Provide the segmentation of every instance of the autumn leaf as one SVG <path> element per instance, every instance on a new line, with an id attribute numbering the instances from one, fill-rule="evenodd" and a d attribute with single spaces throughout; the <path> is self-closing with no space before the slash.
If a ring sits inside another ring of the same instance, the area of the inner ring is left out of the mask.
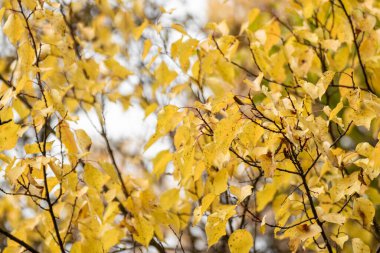
<path id="1" fill-rule="evenodd" d="M 364 225 L 363 226 L 367 227 L 372 223 L 375 213 L 375 209 L 371 201 L 365 198 L 360 197 L 362 198 L 358 198 L 354 200 L 353 216 L 354 218 L 359 220 L 359 222 Z"/>
<path id="2" fill-rule="evenodd" d="M 12 121 L 11 122 L 0 125 L 0 150 L 2 151 L 11 149 L 15 147 L 17 143 L 19 137 L 17 133 L 20 129 L 20 126 Z"/>
<path id="3" fill-rule="evenodd" d="M 232 253 L 248 253 L 253 245 L 253 240 L 252 236 L 248 231 L 244 229 L 239 229 L 241 230 L 235 230 L 230 236 L 228 240 L 228 245 L 231 252 Z"/>

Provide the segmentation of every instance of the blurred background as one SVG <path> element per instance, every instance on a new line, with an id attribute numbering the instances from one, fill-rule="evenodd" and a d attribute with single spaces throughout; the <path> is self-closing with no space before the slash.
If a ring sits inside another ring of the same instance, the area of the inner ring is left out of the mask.
<path id="1" fill-rule="evenodd" d="M 175 0 L 168 1 L 158 0 L 156 1 L 149 1 L 151 6 L 161 6 L 171 12 L 160 17 L 160 22 L 169 26 L 173 23 L 180 23 L 184 25 L 191 36 L 198 39 L 203 39 L 207 36 L 203 28 L 209 22 L 219 22 L 225 19 L 229 27 L 231 34 L 238 34 L 242 23 L 246 18 L 249 11 L 253 8 L 259 8 L 263 10 L 279 11 L 287 5 L 282 0 L 280 6 L 278 1 L 270 0 L 258 0 L 254 1 L 246 0 Z M 132 101 L 129 108 L 126 111 L 121 104 L 113 103 L 107 103 L 106 110 L 107 127 L 110 136 L 113 141 L 118 143 L 121 151 L 136 153 L 142 152 L 143 145 L 155 131 L 156 119 L 156 114 L 151 114 L 146 118 L 144 110 L 139 104 Z M 86 115 L 80 115 L 78 123 L 76 127 L 86 129 L 93 139 L 96 149 L 96 143 L 98 143 L 99 147 L 103 147 L 102 139 L 94 128 L 94 123 L 97 120 L 90 121 Z M 155 156 L 160 150 L 167 149 L 168 144 L 164 139 L 155 144 L 152 148 L 144 152 L 144 156 L 149 159 Z M 123 87 L 128 92 L 133 92 L 133 87 L 137 81 L 131 78 L 133 80 L 127 80 Z M 181 105 L 181 101 L 166 100 L 162 104 L 177 104 Z M 171 34 L 170 42 L 177 39 L 178 34 Z M 140 53 L 141 48 L 136 45 L 136 56 Z M 96 118 L 96 113 L 92 112 L 88 116 Z M 155 12 L 146 8 L 146 14 Z M 137 65 L 137 62 L 131 62 L 127 64 Z"/>
<path id="2" fill-rule="evenodd" d="M 164 137 L 144 152 L 144 145 L 154 133 L 157 120 L 157 114 L 153 113 L 146 117 L 145 110 L 141 106 L 141 101 L 135 101 L 131 100 L 128 109 L 117 103 L 107 102 L 105 112 L 108 134 L 115 148 L 117 157 L 124 169 L 136 176 L 144 176 L 144 170 L 152 170 L 151 160 L 162 150 L 171 149 L 172 139 Z M 156 0 L 144 6 L 152 6 L 145 9 L 145 16 L 155 18 L 155 9 L 162 5 L 168 13 L 160 17 L 160 23 L 168 27 L 174 23 L 183 24 L 192 37 L 201 40 L 207 37 L 204 27 L 210 22 L 220 22 L 225 19 L 232 34 L 239 34 L 242 23 L 246 20 L 248 12 L 254 8 L 279 12 L 286 7 L 286 1 L 281 1 L 281 5 L 275 0 L 178 0 L 167 1 L 163 0 Z M 79 121 L 72 127 L 86 129 L 93 141 L 92 150 L 97 157 L 107 159 L 107 155 L 104 151 L 103 139 L 96 130 L 97 113 L 93 111 L 85 115 L 79 113 Z M 269 235 L 267 239 L 265 235 L 257 238 L 256 247 L 261 252 L 280 252 L 287 247 L 285 242 L 281 243 L 273 241 Z M 194 246 L 202 252 L 207 248 L 201 228 L 197 227 L 189 227 L 189 232 L 195 238 L 199 237 Z M 182 100 L 177 98 L 173 99 L 163 96 L 159 102 L 158 109 L 167 104 L 176 104 L 180 107 L 190 103 L 188 97 L 184 97 Z M 135 92 L 134 87 L 140 83 L 141 79 L 132 77 L 127 80 L 122 88 L 127 93 Z M 171 177 L 164 177 L 160 183 L 161 187 L 165 188 L 176 187 L 176 182 L 171 181 Z M 166 41 L 173 42 L 178 39 L 178 32 L 167 36 Z M 128 67 L 135 66 L 135 70 L 139 70 L 139 63 L 133 61 L 126 63 Z M 177 238 L 173 235 L 167 240 L 172 243 L 174 248 L 177 243 Z M 141 45 L 136 45 L 134 54 L 141 55 Z M 177 68 L 171 62 L 167 63 L 172 68 Z M 166 173 L 171 173 L 170 163 Z M 191 242 L 184 238 L 184 245 Z M 147 80 L 147 88 L 151 85 Z"/>

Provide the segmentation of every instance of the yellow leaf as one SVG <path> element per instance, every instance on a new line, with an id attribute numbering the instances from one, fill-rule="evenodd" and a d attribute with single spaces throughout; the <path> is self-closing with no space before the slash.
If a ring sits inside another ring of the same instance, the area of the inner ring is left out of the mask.
<path id="1" fill-rule="evenodd" d="M 116 76 L 120 78 L 124 79 L 133 73 L 123 66 L 118 62 L 112 58 L 110 58 L 104 61 L 104 62 L 107 68 Z"/>
<path id="2" fill-rule="evenodd" d="M 1 7 L 3 8 L 0 8 L 0 23 L 2 21 L 4 13 L 5 13 L 5 7 Z"/>
<path id="3" fill-rule="evenodd" d="M 305 18 L 306 19 L 311 18 L 314 13 L 314 7 L 315 7 L 313 3 L 313 1 L 309 0 L 303 0 L 301 1 L 301 5 L 303 8 L 303 14 Z"/>
<path id="4" fill-rule="evenodd" d="M 378 188 L 369 187 L 366 192 L 366 194 L 370 200 L 371 200 L 374 205 L 380 205 L 380 194 L 378 190 L 376 189 Z"/>
<path id="5" fill-rule="evenodd" d="M 170 131 L 174 130 L 182 119 L 183 113 L 179 112 L 177 107 L 173 105 L 169 105 L 164 107 L 162 111 L 158 114 L 158 117 L 156 129 L 156 133 L 151 137 L 147 143 L 144 148 L 144 150 L 146 150 L 154 143 L 160 138 L 167 134 Z"/>
<path id="6" fill-rule="evenodd" d="M 96 219 L 96 216 L 100 217 L 102 216 L 104 212 L 104 207 L 103 200 L 101 197 L 100 192 L 101 191 L 96 188 L 92 186 L 90 186 L 87 191 L 86 194 L 89 201 L 88 202 L 88 206 L 89 204 L 90 211 L 93 215 L 94 219 Z M 99 224 L 96 220 L 95 222 L 97 227 Z M 93 180 L 94 181 L 97 179 Z"/>
<path id="7" fill-rule="evenodd" d="M 34 10 L 34 9 L 37 5 L 37 1 L 35 0 L 23 0 L 23 5 L 24 5 L 30 10 Z"/>
<path id="8" fill-rule="evenodd" d="M 263 190 L 257 192 L 257 211 L 259 212 L 263 210 L 266 206 L 268 203 L 272 201 L 274 196 L 276 192 L 276 187 L 274 183 L 270 183 L 272 184 L 267 184 L 265 185 Z"/>
<path id="9" fill-rule="evenodd" d="M 43 142 L 38 143 L 26 144 L 25 143 L 24 149 L 27 154 L 31 154 L 40 153 L 44 148 Z M 53 141 L 51 142 L 47 142 L 46 144 L 45 151 L 50 151 L 52 147 Z M 40 149 L 41 147 L 41 151 Z"/>
<path id="10" fill-rule="evenodd" d="M 145 59 L 149 52 L 152 46 L 152 44 L 151 40 L 148 39 L 144 41 L 144 45 L 142 54 L 142 58 Z"/>
<path id="11" fill-rule="evenodd" d="M 344 111 L 344 117 L 351 121 L 352 120 L 355 125 L 358 126 L 363 126 L 367 129 L 369 130 L 371 125 L 372 120 L 376 117 L 376 115 L 373 111 L 367 110 L 355 111 L 351 108 L 346 108 L 348 109 Z"/>
<path id="12" fill-rule="evenodd" d="M 141 216 L 138 216 L 134 218 L 134 226 L 136 230 L 136 233 L 133 234 L 134 241 L 135 240 L 140 243 L 146 247 L 148 246 L 150 242 L 153 237 L 154 228 L 153 227 L 145 218 Z"/>
<path id="13" fill-rule="evenodd" d="M 104 213 L 103 218 L 103 223 L 112 222 L 115 217 L 119 214 L 119 203 L 117 202 L 110 202 L 107 207 Z"/>
<path id="14" fill-rule="evenodd" d="M 135 40 L 138 40 L 141 36 L 143 32 L 146 28 L 148 25 L 149 24 L 147 19 L 145 19 L 143 23 L 138 27 L 133 30 L 133 33 Z"/>
<path id="15" fill-rule="evenodd" d="M 319 98 L 320 100 L 322 96 L 326 91 L 329 85 L 332 81 L 335 75 L 335 72 L 331 71 L 326 71 L 323 75 L 318 81 L 316 85 L 318 88 L 318 92 Z"/>
<path id="16" fill-rule="evenodd" d="M 12 184 L 16 184 L 17 182 L 17 180 L 21 175 L 24 172 L 25 166 L 18 164 L 15 165 L 17 166 L 13 166 L 15 163 L 16 159 L 13 159 L 11 163 L 6 167 L 5 172 L 6 170 L 6 175 L 9 180 Z"/>
<path id="17" fill-rule="evenodd" d="M 207 237 L 208 246 L 209 248 L 213 245 L 218 242 L 219 238 L 226 234 L 226 224 L 229 218 L 233 216 L 236 213 L 235 208 L 236 206 L 232 205 L 230 206 L 223 206 L 222 209 L 210 215 L 207 220 L 205 228 Z"/>
<path id="18" fill-rule="evenodd" d="M 69 127 L 68 123 L 65 121 L 63 121 L 57 131 L 61 136 L 59 137 L 63 140 L 62 141 L 70 154 L 77 154 L 78 152 L 78 148 L 76 144 L 76 141 L 72 132 Z"/>
<path id="19" fill-rule="evenodd" d="M 196 181 L 201 178 L 203 171 L 204 173 L 205 167 L 205 165 L 203 161 L 198 161 L 198 162 L 194 169 L 194 173 L 193 180 Z"/>
<path id="20" fill-rule="evenodd" d="M 107 162 L 101 162 L 100 164 L 105 173 L 108 175 L 113 182 L 119 182 L 119 179 L 116 170 L 112 164 Z"/>
<path id="21" fill-rule="evenodd" d="M 345 195 L 351 195 L 356 192 L 360 191 L 360 182 L 358 179 L 358 174 L 359 173 L 355 172 L 351 174 L 350 175 L 350 176 L 344 178 L 336 179 L 332 181 L 332 186 L 329 192 L 332 200 L 333 202 L 337 202 L 342 199 Z"/>
<path id="22" fill-rule="evenodd" d="M 327 213 L 323 215 L 322 214 L 321 219 L 322 219 L 328 222 L 333 223 L 339 224 L 341 225 L 346 222 L 346 217 L 343 215 L 339 213 Z"/>
<path id="23" fill-rule="evenodd" d="M 356 198 L 354 202 L 353 213 L 354 218 L 358 220 L 362 223 L 362 225 L 368 228 L 372 223 L 373 219 L 375 215 L 375 209 L 373 203 L 369 200 L 365 198 L 359 197 L 361 198 Z"/>
<path id="24" fill-rule="evenodd" d="M 345 242 L 349 239 L 348 235 L 343 235 L 339 237 L 336 237 L 334 234 L 333 236 L 332 234 L 331 239 L 338 244 L 341 249 L 343 249 L 344 245 Z"/>
<path id="25" fill-rule="evenodd" d="M 299 80 L 299 83 L 307 94 L 313 99 L 317 98 L 321 99 L 324 94 L 325 93 L 335 74 L 335 72 L 330 71 L 326 71 L 323 75 L 319 80 L 316 85 L 313 84 L 303 80 Z"/>
<path id="26" fill-rule="evenodd" d="M 28 41 L 26 41 L 22 43 L 17 50 L 17 51 L 20 61 L 23 71 L 28 71 L 32 66 L 35 60 L 35 55 L 33 49 L 33 48 Z"/>
<path id="27" fill-rule="evenodd" d="M 370 144 L 367 142 L 362 142 L 357 145 L 355 149 L 358 154 L 365 157 L 370 157 L 373 151 L 374 151 L 374 147 Z"/>
<path id="28" fill-rule="evenodd" d="M 13 45 L 17 45 L 16 44 L 21 38 L 25 29 L 23 23 L 21 19 L 16 13 L 12 13 L 8 18 L 3 27 L 3 31 Z"/>
<path id="29" fill-rule="evenodd" d="M 0 153 L 0 160 L 3 162 L 8 164 L 12 162 L 11 158 L 2 153 Z"/>
<path id="30" fill-rule="evenodd" d="M 231 253 L 249 253 L 249 252 L 253 245 L 253 239 L 251 233 L 244 229 L 238 229 L 231 234 L 228 240 L 228 245 Z"/>
<path id="31" fill-rule="evenodd" d="M 164 210 L 168 210 L 172 208 L 175 204 L 176 205 L 179 199 L 179 190 L 177 189 L 170 189 L 162 194 L 160 198 L 160 205 Z"/>
<path id="32" fill-rule="evenodd" d="M 229 62 L 236 52 L 239 45 L 239 41 L 233 36 L 228 35 L 226 36 L 221 37 L 223 38 L 218 39 L 218 44 L 219 48 L 223 53 L 224 56 Z"/>
<path id="33" fill-rule="evenodd" d="M 336 106 L 330 113 L 329 116 L 329 120 L 332 120 L 337 121 L 336 117 L 339 112 L 340 112 L 344 105 L 342 101 L 340 101 Z"/>
<path id="34" fill-rule="evenodd" d="M 374 54 L 375 56 L 377 51 L 378 45 L 377 34 L 375 31 L 371 31 L 369 34 L 369 36 L 364 38 L 364 39 L 360 46 L 360 54 L 362 55 L 362 59 L 370 59 Z"/>
<path id="35" fill-rule="evenodd" d="M 265 30 L 266 34 L 265 47 L 265 51 L 269 53 L 269 50 L 272 49 L 273 46 L 277 44 L 281 36 L 281 30 L 279 22 L 273 21 L 275 22 L 271 22 L 271 23 Z"/>
<path id="36" fill-rule="evenodd" d="M 250 45 L 250 47 L 254 55 L 255 55 L 256 63 L 260 69 L 265 73 L 263 74 L 267 74 L 268 70 L 270 69 L 270 65 L 271 63 L 268 57 L 261 48 L 259 44 L 259 42 L 251 42 Z"/>
<path id="37" fill-rule="evenodd" d="M 368 245 L 366 245 L 361 239 L 357 238 L 354 238 L 353 237 L 352 242 L 353 253 L 370 253 L 371 251 Z"/>
<path id="38" fill-rule="evenodd" d="M 152 162 L 153 162 L 153 172 L 156 176 L 158 178 L 164 173 L 166 168 L 168 164 L 172 159 L 172 155 L 169 150 L 166 150 L 162 151 L 156 155 Z"/>
<path id="39" fill-rule="evenodd" d="M 205 229 L 207 237 L 207 241 L 209 249 L 212 245 L 213 245 L 218 242 L 219 238 L 226 234 L 225 227 L 226 229 L 226 223 L 227 221 L 215 216 L 209 216 L 206 224 Z"/>
<path id="40" fill-rule="evenodd" d="M 272 177 L 276 168 L 276 164 L 272 156 L 268 156 L 268 154 L 264 154 L 260 156 L 260 162 L 264 172 L 264 176 L 267 177 Z"/>
<path id="41" fill-rule="evenodd" d="M 7 123 L 0 125 L 0 151 L 7 150 L 14 148 L 16 146 L 18 139 L 18 132 L 20 128 L 20 126 L 12 121 Z"/>
<path id="42" fill-rule="evenodd" d="M 171 54 L 173 58 L 179 58 L 179 62 L 181 67 L 184 72 L 186 72 L 190 65 L 190 60 L 192 55 L 196 52 L 196 48 L 198 44 L 198 41 L 194 39 L 188 39 L 184 41 L 182 37 L 172 44 L 171 49 Z M 199 75 L 199 63 L 198 61 L 197 66 L 193 66 L 192 71 L 197 70 L 198 70 L 198 72 L 194 73 L 193 71 L 194 76 L 198 76 Z"/>
<path id="43" fill-rule="evenodd" d="M 101 240 L 98 240 L 94 238 L 86 238 L 81 245 L 81 252 L 101 253 L 103 253 Z"/>
<path id="44" fill-rule="evenodd" d="M 169 69 L 169 68 L 165 62 L 162 62 L 156 69 L 154 73 L 156 80 L 155 84 L 161 86 L 165 87 L 169 85 L 172 81 L 174 81 L 177 76 L 177 74 L 176 72 Z"/>
<path id="45" fill-rule="evenodd" d="M 227 35 L 229 32 L 228 24 L 227 24 L 226 20 L 224 20 L 219 23 L 214 23 L 214 22 L 206 24 L 206 28 L 213 30 L 219 31 L 222 35 Z"/>
<path id="46" fill-rule="evenodd" d="M 85 167 L 84 168 L 84 180 L 89 186 L 93 187 L 99 191 L 101 191 L 102 188 L 104 184 L 108 181 L 109 177 L 107 177 L 96 168 L 91 165 L 92 164 L 86 163 Z"/>
<path id="47" fill-rule="evenodd" d="M 318 235 L 321 231 L 321 229 L 318 224 L 314 223 L 315 224 L 306 225 L 308 224 L 303 224 L 296 227 L 295 230 L 294 237 L 301 240 L 302 241 L 304 241 L 308 239 Z"/>
<path id="48" fill-rule="evenodd" d="M 187 35 L 187 33 L 185 29 L 182 25 L 173 23 L 171 27 L 184 35 Z"/>
<path id="49" fill-rule="evenodd" d="M 55 175 L 58 179 L 61 179 L 62 175 L 62 168 L 53 161 L 51 160 L 49 163 L 49 165 L 51 169 Z"/>
<path id="50" fill-rule="evenodd" d="M 157 109 L 158 105 L 157 103 L 152 103 L 148 105 L 145 109 L 145 115 L 144 119 L 145 118 L 147 117 Z"/>
<path id="51" fill-rule="evenodd" d="M 81 253 L 82 251 L 81 242 L 75 242 L 72 246 L 70 252 L 71 253 Z"/>
<path id="52" fill-rule="evenodd" d="M 238 199 L 238 203 L 242 202 L 245 198 L 252 194 L 252 188 L 254 188 L 250 185 L 245 185 L 247 186 L 239 187 L 231 186 L 230 189 L 231 193 L 237 197 Z"/>
<path id="53" fill-rule="evenodd" d="M 321 42 L 322 47 L 326 49 L 333 50 L 331 51 L 336 52 L 339 47 L 341 46 L 341 42 L 338 40 L 330 39 L 326 39 Z"/>
<path id="54" fill-rule="evenodd" d="M 334 66 L 336 71 L 340 71 L 344 70 L 347 65 L 349 57 L 350 57 L 350 51 L 349 47 L 345 44 L 343 44 L 335 53 L 332 60 L 331 61 L 332 65 Z M 341 74 L 341 78 L 347 78 L 347 76 L 343 74 L 342 76 Z"/>
<path id="55" fill-rule="evenodd" d="M 111 247 L 112 247 L 118 243 L 119 243 L 119 240 L 123 238 L 124 234 L 125 233 L 121 230 L 117 228 L 113 228 L 113 229 L 108 230 L 101 236 L 102 246 L 103 246 L 102 248 L 103 252 L 110 252 Z"/>
<path id="56" fill-rule="evenodd" d="M 253 23 L 259 16 L 260 12 L 260 9 L 256 8 L 252 9 L 250 12 L 249 10 L 248 17 L 248 21 L 249 23 Z"/>
<path id="57" fill-rule="evenodd" d="M 77 138 L 79 146 L 80 146 L 83 152 L 89 151 L 91 147 L 92 143 L 91 139 L 83 129 L 77 129 L 79 130 L 75 130 L 75 134 Z"/>
<path id="58" fill-rule="evenodd" d="M 215 200 L 216 196 L 215 194 L 210 193 L 208 194 L 202 198 L 202 205 L 194 209 L 194 213 L 193 215 L 194 219 L 193 221 L 193 225 L 197 225 L 205 211 L 206 211 L 214 200 Z"/>
<path id="59" fill-rule="evenodd" d="M 264 215 L 261 222 L 260 227 L 260 232 L 263 234 L 265 234 L 266 228 L 266 221 L 267 215 Z"/>
<path id="60" fill-rule="evenodd" d="M 227 188 L 228 173 L 227 169 L 221 169 L 216 175 L 213 182 L 213 193 L 217 195 L 218 195 L 225 191 Z"/>
<path id="61" fill-rule="evenodd" d="M 245 83 L 248 85 L 251 90 L 256 92 L 261 91 L 261 83 L 264 76 L 262 72 L 261 71 L 254 81 L 248 80 L 250 79 L 245 79 L 244 82 Z"/>

